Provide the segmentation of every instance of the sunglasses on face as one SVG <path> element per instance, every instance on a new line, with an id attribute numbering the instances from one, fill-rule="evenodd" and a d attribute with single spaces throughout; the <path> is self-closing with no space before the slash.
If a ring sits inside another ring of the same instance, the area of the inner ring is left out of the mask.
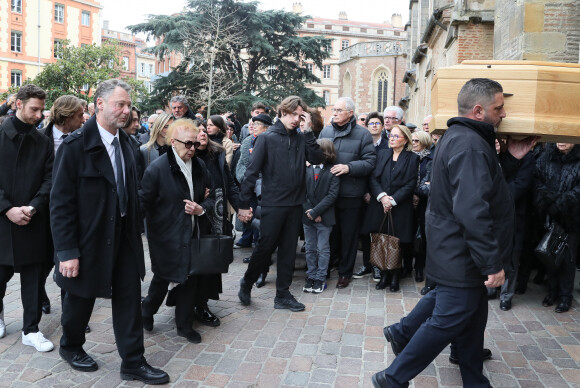
<path id="1" fill-rule="evenodd" d="M 417 139 L 412 139 L 412 142 L 413 144 L 421 142 Z"/>
<path id="2" fill-rule="evenodd" d="M 190 141 L 184 142 L 178 139 L 173 139 L 176 141 L 183 144 L 186 147 L 184 148 L 191 149 L 193 146 L 195 150 L 196 149 L 200 146 L 200 142 L 198 141 L 194 141 L 196 142 Z"/>

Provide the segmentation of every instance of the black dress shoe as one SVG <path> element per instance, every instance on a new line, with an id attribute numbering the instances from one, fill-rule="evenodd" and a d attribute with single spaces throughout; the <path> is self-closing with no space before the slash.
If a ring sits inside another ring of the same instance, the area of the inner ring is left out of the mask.
<path id="1" fill-rule="evenodd" d="M 49 300 L 46 300 L 42 301 L 42 312 L 45 314 L 50 314 L 51 310 L 51 305 Z"/>
<path id="2" fill-rule="evenodd" d="M 142 316 L 143 327 L 146 331 L 150 332 L 153 330 L 154 324 L 154 320 L 153 316 Z"/>
<path id="3" fill-rule="evenodd" d="M 168 383 L 170 379 L 167 373 L 159 369 L 151 367 L 146 361 L 143 361 L 141 366 L 137 368 L 127 368 L 121 367 L 120 375 L 122 380 L 137 380 L 141 381 L 146 384 L 156 385 Z"/>
<path id="4" fill-rule="evenodd" d="M 379 282 L 379 283 L 376 284 L 375 288 L 378 290 L 382 290 L 386 288 L 389 283 L 389 276 L 388 271 L 384 271 L 382 272 L 381 273 L 381 278 Z"/>
<path id="5" fill-rule="evenodd" d="M 275 297 L 274 302 L 274 308 L 277 309 L 288 309 L 294 312 L 297 312 L 302 311 L 305 309 L 305 305 L 299 302 L 291 295 L 289 297 L 285 298 Z"/>
<path id="6" fill-rule="evenodd" d="M 372 376 L 371 381 L 372 379 L 372 383 L 375 388 L 389 388 L 390 386 L 385 376 L 384 375 L 384 371 L 380 371 Z"/>
<path id="7" fill-rule="evenodd" d="M 500 301 L 500 309 L 503 311 L 509 311 L 511 308 L 511 301 L 507 300 L 505 301 Z"/>
<path id="8" fill-rule="evenodd" d="M 196 306 L 194 308 L 194 316 L 197 321 L 204 325 L 212 327 L 216 327 L 220 325 L 220 321 L 218 317 L 210 311 L 208 306 L 205 303 L 204 305 Z"/>
<path id="9" fill-rule="evenodd" d="M 553 295 L 552 294 L 548 294 L 544 299 L 542 303 L 542 304 L 544 307 L 548 307 L 554 305 L 557 298 Z"/>
<path id="10" fill-rule="evenodd" d="M 243 306 L 249 306 L 251 303 L 251 285 L 247 285 L 244 278 L 240 278 L 240 289 L 238 293 L 238 296 Z"/>
<path id="11" fill-rule="evenodd" d="M 265 272 L 260 274 L 257 281 L 256 282 L 256 287 L 259 288 L 263 287 L 266 283 L 266 280 L 267 272 Z"/>
<path id="12" fill-rule="evenodd" d="M 415 274 L 415 281 L 418 282 L 422 282 L 424 281 L 424 277 L 423 270 L 421 269 L 416 269 Z"/>
<path id="13" fill-rule="evenodd" d="M 484 348 L 482 350 L 482 358 L 484 361 L 492 358 L 492 353 L 490 349 Z M 458 357 L 454 355 L 450 355 L 449 358 L 449 362 L 453 364 L 459 364 L 459 359 Z"/>
<path id="14" fill-rule="evenodd" d="M 394 339 L 394 336 L 393 336 L 389 325 L 383 329 L 384 336 L 390 344 L 394 354 L 397 356 L 402 352 L 405 346 Z"/>
<path id="15" fill-rule="evenodd" d="M 337 283 L 336 287 L 340 289 L 348 287 L 349 283 L 350 283 L 351 277 L 347 276 L 339 276 L 339 279 Z"/>
<path id="16" fill-rule="evenodd" d="M 250 263 L 251 259 L 251 257 L 247 257 L 243 259 L 243 263 L 247 264 Z"/>
<path id="17" fill-rule="evenodd" d="M 90 333 L 91 331 L 91 329 L 89 325 L 87 325 L 85 329 L 85 333 Z"/>
<path id="18" fill-rule="evenodd" d="M 393 292 L 399 291 L 400 287 L 399 286 L 399 276 L 397 272 L 393 273 L 390 286 L 390 291 Z"/>
<path id="19" fill-rule="evenodd" d="M 89 372 L 98 370 L 98 366 L 96 362 L 83 350 L 76 352 L 66 350 L 61 347 L 59 350 L 60 355 L 73 369 L 84 372 Z"/>
<path id="20" fill-rule="evenodd" d="M 201 335 L 196 331 L 192 329 L 187 330 L 183 330 L 177 329 L 177 335 L 183 337 L 187 339 L 187 341 L 192 343 L 197 344 L 201 342 Z"/>
<path id="21" fill-rule="evenodd" d="M 566 297 L 562 297 L 560 301 L 560 302 L 555 309 L 556 314 L 557 313 L 561 313 L 569 311 L 569 310 L 571 306 L 571 298 Z"/>

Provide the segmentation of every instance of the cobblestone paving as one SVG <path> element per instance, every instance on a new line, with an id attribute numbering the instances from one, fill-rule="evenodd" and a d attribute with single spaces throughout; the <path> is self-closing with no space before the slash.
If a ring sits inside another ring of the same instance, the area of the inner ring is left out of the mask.
<path id="1" fill-rule="evenodd" d="M 318 295 L 301 293 L 305 271 L 296 270 L 291 292 L 306 305 L 306 311 L 297 313 L 273 309 L 275 270 L 273 265 L 266 287 L 252 290 L 252 305 L 244 308 L 237 299 L 238 282 L 246 267 L 241 261 L 251 250 L 235 250 L 235 259 L 228 274 L 223 276 L 224 291 L 220 301 L 209 301 L 210 309 L 221 318 L 222 326 L 215 328 L 193 325 L 202 335 L 202 344 L 191 344 L 176 336 L 172 308 L 163 307 L 155 318 L 154 332 L 145 333 L 146 357 L 151 364 L 167 371 L 174 387 L 345 387 L 372 387 L 370 375 L 388 366 L 394 357 L 382 334 L 382 327 L 396 321 L 411 310 L 420 297 L 421 285 L 408 278 L 401 281 L 401 291 L 396 293 L 377 291 L 369 278 L 354 280 L 347 289 L 336 290 L 337 273 L 333 272 L 326 291 Z M 493 352 L 493 359 L 484 363 L 485 372 L 494 387 L 580 387 L 580 315 L 577 277 L 573 307 L 567 314 L 556 314 L 553 309 L 540 306 L 545 292 L 542 286 L 530 284 L 526 295 L 515 295 L 512 311 L 504 312 L 499 309 L 499 300 L 490 301 L 485 343 Z M 7 334 L 0 342 L 0 386 L 21 387 L 94 387 L 143 386 L 140 382 L 121 381 L 119 373 L 120 359 L 116 350 L 112 326 L 110 301 L 98 299 L 90 323 L 93 332 L 88 334 L 85 349 L 99 364 L 99 371 L 84 373 L 72 370 L 59 356 L 57 351 L 41 353 L 21 344 L 21 308 L 19 279 L 16 275 L 10 282 L 4 299 Z M 448 348 L 410 384 L 415 387 L 457 387 L 462 385 L 458 367 L 448 362 Z M 52 313 L 43 317 L 40 326 L 42 332 L 58 346 L 60 335 L 60 291 L 50 278 L 47 285 L 52 304 Z M 150 272 L 141 287 L 145 296 L 151 276 Z"/>

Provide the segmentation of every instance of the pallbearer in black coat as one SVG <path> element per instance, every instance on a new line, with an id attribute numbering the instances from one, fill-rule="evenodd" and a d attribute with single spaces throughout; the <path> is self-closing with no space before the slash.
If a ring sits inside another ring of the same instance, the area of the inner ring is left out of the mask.
<path id="1" fill-rule="evenodd" d="M 76 370 L 93 371 L 98 368 L 96 362 L 81 348 L 85 342 L 85 330 L 97 297 L 112 298 L 113 326 L 118 350 L 122 359 L 121 378 L 127 380 L 139 380 L 151 385 L 169 382 L 169 376 L 164 372 L 149 365 L 145 360 L 141 314 L 141 284 L 145 271 L 142 243 L 140 235 L 141 219 L 138 208 L 137 187 L 138 182 L 136 164 L 128 137 L 120 128 L 126 123 L 131 111 L 130 86 L 119 80 L 107 80 L 99 85 L 94 95 L 96 115 L 87 121 L 83 127 L 68 137 L 60 147 L 56 161 L 50 207 L 51 224 L 57 259 L 56 283 L 66 291 L 61 321 L 63 329 L 59 354 Z"/>
<path id="2" fill-rule="evenodd" d="M 54 156 L 51 141 L 36 130 L 35 125 L 42 116 L 46 95 L 44 91 L 36 86 L 31 84 L 21 87 L 16 96 L 17 114 L 5 120 L 0 128 L 0 216 L 0 303 L 0 339 L 5 335 L 4 310 L 2 300 L 6 291 L 6 285 L 16 271 L 20 276 L 23 316 L 22 341 L 24 345 L 33 346 L 38 351 L 45 352 L 54 349 L 53 344 L 43 336 L 38 327 L 42 315 L 41 306 L 41 294 L 44 270 L 51 258 L 48 206 Z"/>
<path id="3" fill-rule="evenodd" d="M 364 233 L 387 232 L 387 222 L 380 231 L 379 229 L 385 214 L 390 211 L 392 215 L 394 227 L 394 235 L 400 239 L 402 258 L 405 266 L 410 266 L 412 262 L 413 220 L 413 211 L 412 196 L 416 185 L 419 162 L 419 157 L 411 151 L 411 134 L 408 128 L 401 125 L 393 126 L 389 138 L 389 149 L 378 151 L 377 156 L 377 163 L 369 181 L 371 198 L 362 228 Z M 394 292 L 399 290 L 399 270 L 385 271 L 376 287 L 378 289 L 385 289 L 390 274 L 391 276 L 390 290 Z"/>

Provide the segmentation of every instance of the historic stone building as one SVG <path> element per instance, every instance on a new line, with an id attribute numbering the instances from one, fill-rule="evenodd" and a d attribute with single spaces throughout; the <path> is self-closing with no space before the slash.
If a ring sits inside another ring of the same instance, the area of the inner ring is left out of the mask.
<path id="1" fill-rule="evenodd" d="M 410 122 L 419 122 L 427 115 L 431 113 L 431 84 L 434 76 L 439 68 L 455 65 L 467 60 L 536 60 L 579 63 L 580 22 L 580 0 L 532 0 L 510 1 L 488 0 L 409 0 L 409 22 L 406 26 L 408 50 L 408 69 L 403 80 L 407 85 L 407 97 L 403 102 L 404 107 L 408 109 L 406 116 Z"/>
<path id="2" fill-rule="evenodd" d="M 20 86 L 25 79 L 36 77 L 45 65 L 56 61 L 55 48 L 64 40 L 69 40 L 71 45 L 78 46 L 85 44 L 101 44 L 101 13 L 102 7 L 99 0 L 60 0 L 56 1 L 42 0 L 33 1 L 17 0 L 1 0 L 0 5 L 0 91 L 5 91 L 11 86 Z"/>
<path id="3" fill-rule="evenodd" d="M 342 96 L 349 96 L 354 99 L 359 112 L 366 112 L 376 109 L 384 104 L 388 105 L 404 96 L 404 87 L 394 87 L 400 85 L 406 69 L 406 64 L 402 56 L 406 55 L 406 36 L 400 15 L 393 15 L 390 23 L 372 23 L 348 20 L 346 12 L 339 12 L 338 19 L 315 17 L 307 19 L 298 31 L 299 36 L 315 36 L 322 35 L 333 40 L 330 46 L 326 48 L 330 53 L 330 57 L 326 59 L 321 70 L 312 64 L 307 64 L 313 73 L 320 79 L 322 83 L 306 85 L 325 99 L 326 107 L 322 112 L 326 124 L 332 115 L 331 109 L 338 98 Z M 302 3 L 294 3 L 293 11 L 300 14 L 302 10 Z"/>

